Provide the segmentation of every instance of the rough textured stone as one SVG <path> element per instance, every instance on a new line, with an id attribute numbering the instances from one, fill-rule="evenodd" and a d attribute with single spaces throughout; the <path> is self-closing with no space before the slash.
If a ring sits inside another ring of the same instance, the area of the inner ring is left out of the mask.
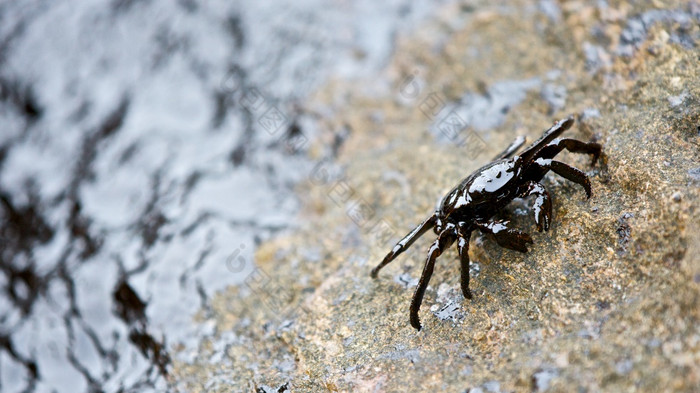
<path id="1" fill-rule="evenodd" d="M 350 129 L 337 151 L 342 174 L 322 163 L 298 190 L 307 204 L 298 230 L 263 244 L 255 255 L 258 268 L 242 287 L 232 287 L 216 299 L 212 308 L 201 312 L 201 322 L 214 324 L 216 331 L 191 363 L 175 363 L 173 383 L 185 391 L 437 391 L 698 391 L 700 382 L 700 217 L 697 171 L 700 154 L 700 60 L 697 2 L 611 3 L 597 6 L 575 1 L 538 8 L 523 4 L 492 5 L 473 3 L 443 10 L 441 19 L 419 29 L 412 37 L 401 37 L 393 59 L 382 74 L 364 81 L 336 81 L 320 91 L 309 106 L 324 114 L 328 142 Z M 456 250 L 447 251 L 439 260 L 421 310 L 424 329 L 418 333 L 408 324 L 408 305 L 432 234 L 428 234 L 372 281 L 368 273 L 399 238 L 430 213 L 436 201 L 450 187 L 498 153 L 518 134 L 536 138 L 554 120 L 571 113 L 580 120 L 567 135 L 583 140 L 597 139 L 604 147 L 604 155 L 595 167 L 586 156 L 562 153 L 558 158 L 585 170 L 591 178 L 594 196 L 588 201 L 579 186 L 550 174 L 544 182 L 553 196 L 554 222 L 548 233 L 536 233 L 529 202 L 515 202 L 502 214 L 533 235 L 534 243 L 527 255 L 501 249 L 489 239 L 473 235 L 470 257 L 479 274 L 472 280 L 473 301 L 461 298 Z M 436 128 L 463 96 L 484 97 L 502 80 L 520 81 L 534 79 L 541 81 L 510 107 L 502 108 L 504 118 L 488 129 L 466 128 L 444 143 L 436 141 Z M 599 61 L 591 68 L 592 47 Z M 556 91 L 555 104 L 544 99 Z M 390 236 L 383 236 L 377 228 L 388 228 Z"/>

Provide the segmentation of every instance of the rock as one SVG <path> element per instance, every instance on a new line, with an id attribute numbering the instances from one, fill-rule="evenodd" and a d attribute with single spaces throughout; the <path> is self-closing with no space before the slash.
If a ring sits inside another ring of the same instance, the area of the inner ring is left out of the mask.
<path id="1" fill-rule="evenodd" d="M 693 168 L 688 170 L 688 174 L 692 181 L 695 182 L 700 182 L 700 167 L 696 167 L 698 168 Z"/>
<path id="2" fill-rule="evenodd" d="M 532 379 L 533 390 L 539 392 L 544 392 L 549 388 L 551 380 L 556 377 L 558 373 L 556 369 L 545 369 L 537 372 L 533 374 Z"/>
<path id="3" fill-rule="evenodd" d="M 400 39 L 394 56 L 381 74 L 362 81 L 337 82 L 320 89 L 311 105 L 334 115 L 325 120 L 327 132 L 347 126 L 352 129 L 337 157 L 345 172 L 341 180 L 311 181 L 298 189 L 308 207 L 298 230 L 263 243 L 255 255 L 260 278 L 216 296 L 209 313 L 217 320 L 217 334 L 200 346 L 201 352 L 194 362 L 175 361 L 172 376 L 175 385 L 192 392 L 203 391 L 206 381 L 215 381 L 212 391 L 242 391 L 254 386 L 289 386 L 290 391 L 604 391 L 695 391 L 700 381 L 700 214 L 697 181 L 700 105 L 700 64 L 696 48 L 670 39 L 655 41 L 660 30 L 675 21 L 696 21 L 684 24 L 683 37 L 698 37 L 697 4 L 678 1 L 665 4 L 665 12 L 654 12 L 645 5 L 563 7 L 560 21 L 522 5 L 483 6 L 470 10 L 446 7 L 441 18 Z M 368 273 L 405 233 L 426 217 L 446 190 L 490 159 L 519 134 L 534 140 L 555 120 L 570 114 L 585 117 L 585 125 L 577 123 L 565 136 L 589 141 L 596 134 L 605 154 L 591 167 L 589 157 L 564 152 L 557 158 L 584 170 L 592 179 L 593 197 L 587 200 L 579 186 L 550 174 L 544 182 L 553 198 L 554 219 L 549 232 L 536 232 L 529 203 L 515 203 L 502 214 L 535 239 L 527 255 L 504 249 L 475 233 L 469 256 L 481 269 L 472 282 L 473 300 L 459 297 L 459 266 L 455 249 L 440 256 L 420 313 L 424 327 L 419 333 L 408 324 L 408 307 L 433 232 L 428 233 L 373 280 Z M 550 85 L 562 87 L 561 108 L 542 98 L 541 92 L 528 91 L 479 133 L 484 143 L 475 157 L 457 143 L 438 144 L 429 130 L 436 120 L 422 112 L 419 103 L 438 90 L 445 103 L 459 110 L 460 98 L 470 94 L 481 100 L 502 81 L 545 79 L 551 70 L 562 70 Z M 413 102 L 396 102 L 402 80 L 417 67 L 424 71 Z M 214 365 L 206 362 L 224 331 L 235 335 L 226 352 L 227 360 Z M 593 46 L 611 60 L 609 66 L 592 67 L 583 55 Z M 366 88 L 390 80 L 397 88 L 391 94 L 369 92 Z M 384 181 L 388 172 L 401 174 L 408 184 Z M 669 98 L 687 94 L 674 109 L 669 112 Z M 642 49 L 656 41 L 655 56 Z M 321 258 L 308 258 L 310 248 Z"/>

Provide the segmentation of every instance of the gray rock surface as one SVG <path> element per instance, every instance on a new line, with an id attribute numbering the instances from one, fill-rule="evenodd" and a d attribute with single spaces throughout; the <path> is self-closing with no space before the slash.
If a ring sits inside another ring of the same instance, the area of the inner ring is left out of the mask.
<path id="1" fill-rule="evenodd" d="M 326 116 L 322 139 L 332 140 L 340 128 L 351 131 L 338 150 L 342 174 L 332 177 L 321 166 L 308 174 L 309 181 L 298 187 L 304 206 L 298 231 L 262 244 L 255 256 L 257 272 L 244 286 L 232 287 L 214 299 L 212 309 L 201 312 L 201 322 L 216 325 L 216 333 L 202 343 L 194 361 L 177 363 L 172 379 L 182 391 L 243 391 L 270 388 L 294 391 L 402 392 L 407 391 L 673 391 L 694 392 L 700 385 L 700 192 L 695 174 L 700 157 L 700 74 L 697 2 L 626 3 L 548 2 L 536 9 L 528 3 L 472 4 L 444 8 L 436 20 L 400 40 L 394 56 L 382 74 L 359 81 L 337 81 L 319 90 L 311 102 Z M 558 158 L 589 173 L 594 196 L 587 200 L 579 187 L 551 174 L 544 181 L 554 198 L 554 226 L 547 233 L 536 233 L 529 201 L 514 202 L 503 214 L 535 238 L 527 255 L 498 248 L 489 238 L 473 237 L 469 258 L 479 266 L 479 275 L 472 281 L 474 300 L 461 299 L 456 250 L 447 251 L 439 260 L 421 311 L 424 328 L 418 333 L 408 324 L 408 305 L 432 234 L 428 234 L 372 281 L 368 273 L 400 237 L 431 212 L 438 197 L 520 135 L 535 139 L 552 121 L 572 113 L 578 121 L 566 136 L 602 142 L 605 156 L 593 167 L 588 157 L 563 153 Z M 439 121 L 439 102 L 458 113 L 466 94 L 488 101 L 491 88 L 512 79 L 548 81 L 531 86 L 487 127 L 469 126 L 455 133 L 454 143 L 436 143 L 433 125 Z M 419 80 L 409 98 L 402 96 L 408 74 Z M 604 59 L 591 68 L 591 47 Z"/>

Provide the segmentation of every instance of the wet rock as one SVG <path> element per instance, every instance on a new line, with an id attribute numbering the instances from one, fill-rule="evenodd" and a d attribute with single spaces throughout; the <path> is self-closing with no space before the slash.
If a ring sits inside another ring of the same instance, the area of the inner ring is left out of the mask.
<path id="1" fill-rule="evenodd" d="M 694 35 L 687 33 L 693 30 L 689 25 L 698 23 L 698 16 L 686 9 L 655 9 L 646 11 L 628 20 L 627 26 L 622 32 L 620 36 L 620 45 L 617 52 L 621 55 L 626 56 L 631 56 L 636 48 L 646 39 L 648 30 L 655 24 L 673 25 L 677 30 L 673 32 L 671 39 L 672 42 L 682 45 L 691 50 L 694 47 L 698 38 L 697 33 Z M 697 3 L 692 2 L 688 5 L 691 9 Z"/>
<path id="2" fill-rule="evenodd" d="M 635 216 L 631 213 L 624 213 L 617 221 L 618 225 L 616 229 L 618 236 L 618 241 L 619 245 L 625 248 L 630 239 L 632 228 L 630 224 L 629 220 Z"/>
<path id="3" fill-rule="evenodd" d="M 524 100 L 527 96 L 527 92 L 539 87 L 541 82 L 538 78 L 524 80 L 501 81 L 487 88 L 483 94 L 472 92 L 466 92 L 459 101 L 451 103 L 446 98 L 435 92 L 428 94 L 418 106 L 427 119 L 433 120 L 433 125 L 429 128 L 440 142 L 465 146 L 469 152 L 470 158 L 475 158 L 482 149 L 484 142 L 471 130 L 489 130 L 503 123 L 509 110 Z M 557 97 L 554 88 L 543 90 L 543 95 L 547 94 L 549 105 L 561 105 L 561 97 Z"/>
<path id="4" fill-rule="evenodd" d="M 586 67 L 589 72 L 594 73 L 603 68 L 609 67 L 612 63 L 611 57 L 609 53 L 605 51 L 603 47 L 588 42 L 584 42 L 583 46 L 583 50 L 586 61 Z"/>
<path id="5" fill-rule="evenodd" d="M 263 243 L 256 254 L 256 267 L 268 279 L 241 287 L 233 287 L 214 298 L 211 313 L 220 332 L 234 332 L 240 339 L 229 346 L 230 363 L 212 365 L 205 361 L 175 362 L 175 378 L 190 388 L 223 375 L 239 382 L 215 385 L 222 390 L 246 389 L 249 383 L 275 387 L 288 382 L 292 391 L 557 391 L 656 391 L 661 387 L 691 393 L 699 384 L 700 306 L 700 223 L 697 125 L 700 121 L 700 108 L 689 103 L 700 94 L 700 64 L 695 51 L 683 43 L 660 39 L 668 25 L 683 24 L 694 38 L 700 27 L 685 22 L 686 2 L 668 2 L 660 12 L 643 5 L 576 6 L 576 13 L 563 6 L 559 23 L 518 4 L 479 7 L 468 12 L 448 7 L 441 18 L 402 40 L 383 74 L 367 80 L 333 84 L 321 89 L 314 99 L 332 108 L 327 130 L 352 127 L 337 157 L 343 170 L 344 194 L 370 208 L 372 220 L 357 220 L 345 203 L 337 204 L 336 182 L 312 182 L 302 188 L 307 222 L 296 231 Z M 535 230 L 529 200 L 504 209 L 503 216 L 534 238 L 528 254 L 501 249 L 490 239 L 473 235 L 469 258 L 480 266 L 479 275 L 471 280 L 473 300 L 460 298 L 457 251 L 448 249 L 438 261 L 420 313 L 424 327 L 419 333 L 409 325 L 408 312 L 412 292 L 434 234 L 430 231 L 373 280 L 368 274 L 395 243 L 434 209 L 436 199 L 467 174 L 480 167 L 518 135 L 536 138 L 555 120 L 571 113 L 582 119 L 565 136 L 585 140 L 596 138 L 603 146 L 603 155 L 594 166 L 586 156 L 564 152 L 556 158 L 580 168 L 591 177 L 593 196 L 587 200 L 578 186 L 551 174 L 543 180 L 553 199 L 554 220 L 549 231 L 540 233 Z M 439 90 L 444 107 L 486 116 L 478 122 L 466 121 L 484 141 L 475 157 L 459 139 L 436 142 L 435 119 L 425 115 L 420 98 Z M 430 71 L 421 76 L 424 95 L 403 103 L 395 100 L 406 74 L 417 67 Z M 565 88 L 564 105 L 555 109 L 540 93 L 542 81 Z M 585 54 L 586 43 L 594 43 L 610 62 L 592 74 Z M 499 105 L 493 87 L 514 81 L 529 82 L 500 96 L 512 100 L 512 105 Z M 396 91 L 367 91 L 366 87 L 389 80 Z M 387 170 L 401 173 L 408 184 L 384 181 Z M 668 98 L 688 94 L 671 112 Z M 207 358 L 217 333 L 202 348 L 201 358 Z M 293 357 L 295 367 L 279 368 L 280 360 Z M 307 258 L 309 248 L 317 250 L 320 260 Z M 641 49 L 655 42 L 657 54 Z M 677 201 L 668 197 L 677 191 L 684 197 Z M 378 235 L 378 223 L 384 223 L 384 235 Z M 280 296 L 278 288 L 288 289 L 288 296 Z M 342 244 L 352 234 L 353 243 Z"/>
<path id="6" fill-rule="evenodd" d="M 543 88 L 541 93 L 542 97 L 549 105 L 549 113 L 553 114 L 559 111 L 565 107 L 567 94 L 565 87 L 560 85 L 546 84 Z"/>
<path id="7" fill-rule="evenodd" d="M 678 106 L 682 105 L 684 100 L 686 99 L 688 95 L 686 93 L 682 93 L 682 94 L 676 96 L 672 96 L 668 98 L 669 103 L 672 108 L 678 107 Z"/>
<path id="8" fill-rule="evenodd" d="M 276 388 L 273 388 L 269 386 L 265 385 L 260 386 L 256 388 L 256 393 L 281 393 L 289 391 L 289 384 L 285 383 Z"/>
<path id="9" fill-rule="evenodd" d="M 556 369 L 545 369 L 537 372 L 533 374 L 532 379 L 532 385 L 533 391 L 543 392 L 548 390 L 552 379 L 556 377 L 558 373 Z"/>
<path id="10" fill-rule="evenodd" d="M 695 168 L 688 170 L 688 175 L 693 182 L 700 182 L 700 167 L 696 167 L 698 168 Z"/>

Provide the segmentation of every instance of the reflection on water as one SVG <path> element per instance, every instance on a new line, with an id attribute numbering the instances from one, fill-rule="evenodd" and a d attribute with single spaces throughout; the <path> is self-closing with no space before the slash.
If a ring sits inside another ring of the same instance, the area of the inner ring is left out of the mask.
<path id="1" fill-rule="evenodd" d="M 239 282 L 252 270 L 255 245 L 293 224 L 298 205 L 292 186 L 306 178 L 313 166 L 306 153 L 321 132 L 339 132 L 343 130 L 319 130 L 303 99 L 329 76 L 350 77 L 378 71 L 390 55 L 396 30 L 411 28 L 437 6 L 433 1 L 339 2 L 328 8 L 327 2 L 308 0 L 291 3 L 234 2 L 209 0 L 153 1 L 50 1 L 0 2 L 0 287 L 0 389 L 4 392 L 163 391 L 172 356 L 192 357 L 208 328 L 191 322 L 196 310 L 205 310 L 211 293 Z M 334 146 L 327 146 L 327 156 L 333 157 Z M 175 353 L 169 350 L 176 345 L 184 350 Z"/>

